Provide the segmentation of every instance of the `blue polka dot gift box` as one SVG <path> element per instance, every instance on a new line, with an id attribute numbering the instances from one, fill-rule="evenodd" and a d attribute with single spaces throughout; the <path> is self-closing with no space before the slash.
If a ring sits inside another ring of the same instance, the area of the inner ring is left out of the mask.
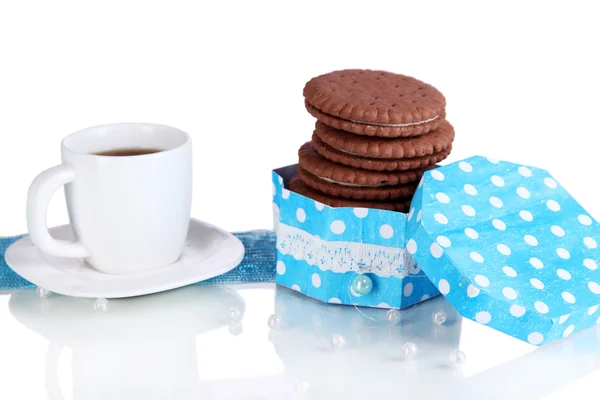
<path id="1" fill-rule="evenodd" d="M 405 248 L 408 214 L 384 210 L 359 208 L 333 208 L 286 189 L 287 185 L 296 172 L 296 164 L 273 171 L 273 205 L 275 228 L 277 235 L 277 253 L 276 282 L 303 294 L 324 302 L 350 305 L 385 308 L 404 308 L 439 294 L 438 290 L 430 281 Z"/>
<path id="2" fill-rule="evenodd" d="M 427 276 L 462 316 L 473 320 L 535 345 L 542 345 L 567 336 L 600 323 L 600 273 L 598 269 L 600 230 L 598 224 L 566 190 L 545 170 L 481 157 L 474 157 L 425 173 L 411 204 L 406 232 L 406 250 L 418 263 Z"/>

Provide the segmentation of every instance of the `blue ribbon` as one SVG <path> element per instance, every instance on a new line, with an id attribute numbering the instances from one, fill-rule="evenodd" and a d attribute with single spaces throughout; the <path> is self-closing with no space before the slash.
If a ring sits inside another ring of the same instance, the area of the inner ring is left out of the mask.
<path id="1" fill-rule="evenodd" d="M 257 230 L 233 234 L 241 240 L 245 247 L 245 255 L 240 265 L 227 273 L 210 279 L 200 284 L 223 284 L 275 282 L 276 250 L 275 244 L 277 240 L 273 231 Z M 0 238 L 0 290 L 8 290 L 21 289 L 36 286 L 15 273 L 5 262 L 5 253 L 9 246 L 24 235 L 19 236 Z"/>

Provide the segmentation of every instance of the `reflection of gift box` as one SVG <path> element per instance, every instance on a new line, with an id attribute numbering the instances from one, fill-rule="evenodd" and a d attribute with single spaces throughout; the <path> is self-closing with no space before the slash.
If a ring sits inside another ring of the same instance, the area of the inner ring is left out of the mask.
<path id="1" fill-rule="evenodd" d="M 395 325 L 386 322 L 386 310 L 362 309 L 364 313 L 377 321 L 370 320 L 353 307 L 340 307 L 311 300 L 285 288 L 276 288 L 275 313 L 282 318 L 282 330 L 271 332 L 271 341 L 284 366 L 286 375 L 310 389 L 308 398 L 337 399 L 343 387 L 344 398 L 355 399 L 371 398 L 376 399 L 389 397 L 390 385 L 400 386 L 403 397 L 411 395 L 422 398 L 433 398 L 440 393 L 438 384 L 449 388 L 455 377 L 439 367 L 448 365 L 448 353 L 459 347 L 462 319 L 447 301 L 441 297 L 424 302 L 415 307 L 402 312 L 401 322 Z M 402 345 L 408 342 L 416 343 L 418 350 L 416 357 L 410 360 L 403 355 Z M 441 326 L 435 325 L 431 319 L 432 312 L 443 310 L 447 313 L 447 321 Z M 333 334 L 343 335 L 347 345 L 342 349 L 334 349 L 330 344 Z M 415 376 L 432 378 L 437 383 L 424 388 L 423 379 L 414 379 Z M 323 373 L 325 365 L 328 373 Z"/>
<path id="2" fill-rule="evenodd" d="M 279 336 L 294 332 L 298 334 L 311 335 L 319 338 L 326 342 L 330 341 L 333 334 L 341 334 L 346 338 L 348 347 L 355 347 L 379 342 L 387 340 L 391 329 L 396 326 L 388 322 L 385 310 L 372 310 L 364 309 L 360 312 L 353 307 L 342 307 L 331 305 L 326 305 L 314 300 L 309 300 L 294 292 L 283 288 L 277 288 L 275 304 L 275 314 L 281 317 L 283 322 L 283 328 Z M 440 297 L 432 301 L 424 302 L 418 306 L 401 312 L 401 322 L 398 326 L 401 330 L 394 330 L 395 334 L 403 334 L 402 342 L 410 341 L 418 344 L 425 343 L 429 345 L 434 342 L 440 345 L 442 341 L 449 350 L 457 348 L 459 343 L 461 327 L 461 318 L 457 312 L 446 299 Z M 445 313 L 445 321 L 443 325 L 437 325 L 432 322 L 433 313 L 442 309 Z M 446 332 L 441 339 L 439 334 L 442 330 Z"/>
<path id="3" fill-rule="evenodd" d="M 544 170 L 476 156 L 426 173 L 414 197 L 408 214 L 370 209 L 330 208 L 283 188 L 295 171 L 294 165 L 274 171 L 274 206 L 277 235 L 278 265 L 277 282 L 317 299 L 337 303 L 402 308 L 438 293 L 436 287 L 463 316 L 537 345 L 561 338 L 600 322 L 600 273 L 598 269 L 600 232 L 599 224 Z M 364 273 L 373 281 L 371 293 L 357 297 L 350 289 L 357 276 Z"/>
<path id="4" fill-rule="evenodd" d="M 333 208 L 285 189 L 291 178 L 296 172 L 296 166 L 289 166 L 273 171 L 274 208 L 277 236 L 277 283 L 283 285 L 324 302 L 348 304 L 356 304 L 362 306 L 404 308 L 439 293 L 404 248 L 407 214 L 383 210 L 354 208 Z M 366 296 L 352 291 L 352 282 L 363 273 L 372 281 L 372 289 Z"/>

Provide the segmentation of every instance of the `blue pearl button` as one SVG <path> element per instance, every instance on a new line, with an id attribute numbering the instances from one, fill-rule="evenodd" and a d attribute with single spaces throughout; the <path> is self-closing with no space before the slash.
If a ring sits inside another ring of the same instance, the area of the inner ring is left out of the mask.
<path id="1" fill-rule="evenodd" d="M 359 296 L 363 296 L 368 294 L 372 291 L 373 285 L 372 279 L 366 275 L 358 275 L 354 280 L 352 284 L 352 289 L 355 295 Z"/>

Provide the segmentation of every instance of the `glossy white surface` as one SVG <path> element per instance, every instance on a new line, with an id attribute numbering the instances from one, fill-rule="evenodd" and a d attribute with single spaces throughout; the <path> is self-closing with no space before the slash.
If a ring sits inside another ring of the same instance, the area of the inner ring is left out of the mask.
<path id="1" fill-rule="evenodd" d="M 446 301 L 438 297 L 402 313 L 401 322 L 396 326 L 375 322 L 357 312 L 353 307 L 321 304 L 289 290 L 268 285 L 257 286 L 192 286 L 155 295 L 110 301 L 109 312 L 94 312 L 92 299 L 78 299 L 54 295 L 42 300 L 31 290 L 0 296 L 0 373 L 2 390 L 13 394 L 12 399 L 306 399 L 391 399 L 406 398 L 439 399 L 560 399 L 567 395 L 591 399 L 597 392 L 596 380 L 600 377 L 600 330 L 591 329 L 545 347 L 537 348 L 475 323 L 458 317 Z M 454 349 L 462 350 L 467 358 L 462 366 L 453 366 L 448 359 Z M 440 309 L 447 313 L 447 321 L 441 327 L 431 323 L 431 314 Z M 413 341 L 419 350 L 413 359 L 404 359 L 402 346 Z M 281 317 L 281 331 L 272 331 L 266 322 L 273 312 Z M 347 343 L 343 349 L 334 349 L 330 343 L 333 334 L 341 334 Z M 368 317 L 381 321 L 385 319 L 385 310 L 368 310 Z M 241 322 L 232 322 L 228 313 L 233 306 L 240 310 Z"/>
<path id="2" fill-rule="evenodd" d="M 304 109 L 302 89 L 309 78 L 338 68 L 375 68 L 413 75 L 438 87 L 448 100 L 448 118 L 458 133 L 449 162 L 480 154 L 545 167 L 596 217 L 600 216 L 596 116 L 600 89 L 600 58 L 595 50 L 600 32 L 597 2 L 502 1 L 384 1 L 378 2 L 305 0 L 301 2 L 212 1 L 154 2 L 140 0 L 91 2 L 86 1 L 0 1 L 0 38 L 2 49 L 0 67 L 0 172 L 1 178 L 0 236 L 25 233 L 25 193 L 36 173 L 60 162 L 57 146 L 66 133 L 94 124 L 124 121 L 156 121 L 180 127 L 194 137 L 194 197 L 192 215 L 232 231 L 272 227 L 270 169 L 293 163 L 300 145 L 311 138 L 315 120 Z M 129 393 L 157 391 L 146 398 L 168 398 L 169 375 L 151 374 L 159 359 L 205 388 L 204 398 L 294 399 L 294 387 L 304 374 L 290 372 L 305 352 L 313 356 L 316 351 L 297 340 L 293 356 L 279 357 L 268 339 L 267 319 L 274 307 L 272 289 L 236 289 L 246 303 L 241 336 L 230 336 L 224 319 L 217 329 L 208 332 L 186 325 L 194 319 L 180 317 L 174 325 L 192 339 L 180 343 L 181 352 L 168 351 L 169 344 L 153 335 L 156 325 L 136 337 L 144 352 L 115 385 L 133 382 Z M 461 345 L 467 361 L 449 385 L 438 383 L 434 373 L 444 377 L 454 371 L 437 369 L 422 377 L 409 372 L 406 363 L 366 360 L 374 374 L 388 370 L 394 376 L 385 384 L 386 398 L 404 399 L 406 384 L 436 387 L 440 398 L 453 387 L 461 398 L 488 399 L 522 389 L 527 399 L 596 399 L 600 377 L 592 330 L 537 350 L 469 321 L 462 321 Z M 91 362 L 71 345 L 61 350 L 58 365 L 46 369 L 45 358 L 51 341 L 18 323 L 8 311 L 9 295 L 0 296 L 0 398 L 14 400 L 46 399 L 46 370 L 53 374 L 66 400 L 81 399 L 101 384 L 88 381 L 89 370 L 74 370 L 80 359 Z M 339 393 L 368 400 L 372 385 L 367 381 L 359 391 L 344 388 L 355 365 L 342 365 L 336 374 L 326 365 L 315 365 L 313 374 L 328 374 Z M 54 195 L 49 208 L 48 227 L 68 223 L 62 191 Z M 134 357 L 123 334 L 114 347 L 123 351 L 123 359 Z M 344 354 L 323 352 L 324 361 L 333 362 Z M 98 371 L 98 380 L 106 385 L 109 371 Z M 319 399 L 319 388 L 310 388 L 306 397 Z M 471 387 L 485 391 L 486 396 L 468 395 Z M 176 313 L 180 306 L 175 300 L 167 304 Z M 373 346 L 360 350 L 366 359 Z M 148 377 L 139 389 L 137 376 Z M 326 350 L 328 339 L 313 339 L 319 342 Z M 190 389 L 187 398 L 202 398 Z M 98 361 L 101 367 L 117 365 Z"/>
<path id="3" fill-rule="evenodd" d="M 192 198 L 192 146 L 190 137 L 181 130 L 163 125 L 140 123 L 124 123 L 91 127 L 68 135 L 61 143 L 62 164 L 45 170 L 34 179 L 28 191 L 27 206 L 27 226 L 32 242 L 46 254 L 64 257 L 85 258 L 88 263 L 100 271 L 111 274 L 125 274 L 162 267 L 175 262 L 182 254 L 188 229 Z M 53 193 L 63 185 L 70 223 L 75 233 L 76 242 L 57 241 L 51 237 L 46 226 L 46 212 Z M 155 153 L 133 156 L 105 156 L 94 154 L 115 149 L 154 149 Z"/>
<path id="4" fill-rule="evenodd" d="M 12 244 L 6 252 L 6 260 L 9 266 L 21 276 L 33 283 L 49 291 L 70 296 L 93 298 L 121 298 L 155 293 L 180 287 L 205 280 L 225 273 L 237 266 L 244 256 L 244 247 L 240 240 L 230 233 L 204 222 L 192 219 L 189 225 L 189 229 L 182 255 L 175 263 L 159 268 L 130 274 L 110 275 L 99 272 L 92 268 L 82 259 L 52 256 L 45 254 L 35 247 L 29 237 L 25 237 Z M 59 240 L 73 241 L 73 233 L 69 225 L 50 229 L 53 236 Z"/>

